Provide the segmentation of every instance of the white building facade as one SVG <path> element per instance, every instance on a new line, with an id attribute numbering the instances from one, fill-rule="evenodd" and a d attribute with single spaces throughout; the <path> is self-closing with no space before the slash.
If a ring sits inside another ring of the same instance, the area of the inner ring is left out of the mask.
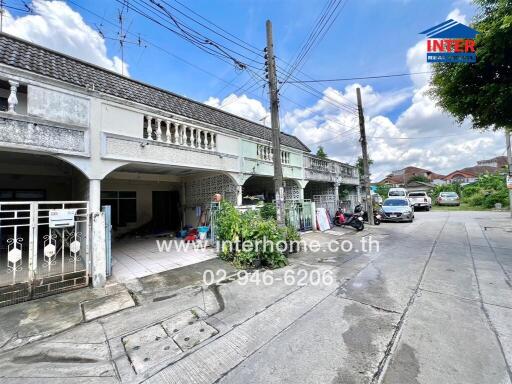
<path id="1" fill-rule="evenodd" d="M 269 128 L 152 86 L 147 85 L 19 39 L 0 33 L 0 243 L 0 305 L 86 284 L 102 285 L 105 281 L 105 260 L 102 206 L 110 205 L 112 224 L 117 234 L 127 233 L 150 223 L 156 229 L 177 230 L 186 225 L 197 226 L 199 210 L 207 208 L 213 195 L 218 193 L 238 206 L 244 203 L 244 197 L 256 195 L 272 200 L 273 178 L 271 132 Z M 286 185 L 286 199 L 338 200 L 339 185 L 349 186 L 351 200 L 356 200 L 359 180 L 355 166 L 313 156 L 305 145 L 293 136 L 281 134 L 282 160 Z M 56 234 L 49 227 L 53 210 L 75 209 L 75 226 Z"/>

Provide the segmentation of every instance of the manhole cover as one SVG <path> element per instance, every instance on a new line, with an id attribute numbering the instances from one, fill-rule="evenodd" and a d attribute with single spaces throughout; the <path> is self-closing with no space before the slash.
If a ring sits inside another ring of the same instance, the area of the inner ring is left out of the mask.
<path id="1" fill-rule="evenodd" d="M 126 351 L 136 372 L 140 373 L 161 362 L 169 359 L 182 352 L 178 346 L 167 334 L 161 325 L 155 325 L 127 336 L 122 339 Z"/>
<path id="2" fill-rule="evenodd" d="M 217 334 L 218 331 L 203 321 L 199 321 L 185 327 L 181 330 L 177 332 L 173 336 L 174 341 L 184 350 L 189 349 L 197 345 L 207 339 Z"/>
<path id="3" fill-rule="evenodd" d="M 201 318 L 207 315 L 201 310 L 195 308 L 192 310 L 188 310 L 177 315 L 161 323 L 162 326 L 168 334 L 172 336 L 178 331 L 189 325 L 193 324 Z"/>

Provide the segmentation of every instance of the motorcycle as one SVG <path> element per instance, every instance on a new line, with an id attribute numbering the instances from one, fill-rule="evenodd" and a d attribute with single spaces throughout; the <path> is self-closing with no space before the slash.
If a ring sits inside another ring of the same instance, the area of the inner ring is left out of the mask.
<path id="1" fill-rule="evenodd" d="M 344 213 L 342 209 L 338 209 L 335 214 L 333 222 L 337 226 L 350 226 L 354 228 L 358 231 L 364 230 L 364 226 L 362 214 L 359 212 L 355 212 L 352 214 L 348 214 Z"/>
<path id="2" fill-rule="evenodd" d="M 374 224 L 379 226 L 382 220 L 382 217 L 381 212 L 374 209 L 373 213 L 374 219 Z M 362 212 L 363 221 L 368 222 L 368 212 L 362 210 L 362 206 L 363 205 L 359 204 L 355 207 L 354 212 Z"/>

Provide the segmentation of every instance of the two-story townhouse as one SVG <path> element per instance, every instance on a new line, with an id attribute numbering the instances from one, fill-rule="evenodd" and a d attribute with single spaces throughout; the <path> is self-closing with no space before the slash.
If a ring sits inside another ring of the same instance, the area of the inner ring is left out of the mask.
<path id="1" fill-rule="evenodd" d="M 88 284 L 90 275 L 97 286 L 105 282 L 105 253 L 102 247 L 104 236 L 94 223 L 99 218 L 102 204 L 110 206 L 112 224 L 117 235 L 148 225 L 155 231 L 177 230 L 188 224 L 196 226 L 203 211 L 208 209 L 212 196 L 218 193 L 238 206 L 246 195 L 262 195 L 272 200 L 273 156 L 271 130 L 267 127 L 150 85 L 139 82 L 85 62 L 5 34 L 0 35 L 0 179 L 0 305 Z M 344 184 L 352 187 L 354 200 L 358 189 L 359 179 L 355 166 L 314 157 L 307 146 L 294 136 L 282 133 L 280 138 L 282 146 L 281 157 L 286 185 L 286 199 L 315 199 L 319 204 L 337 202 L 339 185 Z M 65 223 L 62 209 L 74 209 L 74 226 L 59 228 L 58 219 Z"/>

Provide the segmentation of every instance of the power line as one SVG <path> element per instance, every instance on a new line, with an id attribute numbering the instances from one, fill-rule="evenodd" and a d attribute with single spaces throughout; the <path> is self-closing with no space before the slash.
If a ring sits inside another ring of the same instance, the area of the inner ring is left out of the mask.
<path id="1" fill-rule="evenodd" d="M 358 133 L 356 132 L 351 132 L 358 128 L 358 126 L 354 126 L 354 127 L 350 129 L 339 133 L 334 135 L 327 139 L 315 142 L 309 143 L 305 143 L 306 145 L 311 146 L 320 144 L 331 141 L 332 140 L 337 137 L 344 136 L 345 134 L 349 134 Z"/>
<path id="2" fill-rule="evenodd" d="M 177 55 L 165 48 L 148 40 L 142 40 L 146 43 L 152 47 L 157 49 L 166 54 L 179 61 L 218 80 L 227 85 L 236 86 L 233 81 L 228 81 L 205 69 Z M 108 19 L 100 15 L 95 12 L 88 9 L 77 3 L 73 0 L 68 0 L 68 2 L 85 11 L 108 24 L 114 27 L 118 27 L 115 23 Z M 252 92 L 248 92 L 246 88 L 240 88 L 244 91 L 251 95 L 257 99 L 260 99 L 260 97 Z M 133 32 L 128 32 L 129 35 L 135 36 L 139 37 L 140 36 Z"/>
<path id="3" fill-rule="evenodd" d="M 306 57 L 313 47 L 322 40 L 325 34 L 321 35 L 343 0 L 331 0 L 321 13 L 308 37 L 302 46 L 293 63 L 287 70 L 288 74 L 283 83 L 282 87 L 297 68 L 304 62 Z M 339 14 L 338 12 L 327 28 L 327 31 Z"/>
<path id="4" fill-rule="evenodd" d="M 415 72 L 396 74 L 383 75 L 365 76 L 361 77 L 341 78 L 330 79 L 312 80 L 302 80 L 288 81 L 289 84 L 306 83 L 315 83 L 330 82 L 347 81 L 358 80 L 373 79 L 386 78 L 399 77 L 415 75 L 429 74 L 433 73 L 430 71 L 423 72 Z M 281 84 L 285 82 L 280 81 Z"/>
<path id="5" fill-rule="evenodd" d="M 214 46 L 221 51 L 227 50 L 259 65 L 263 65 L 263 61 L 258 61 L 245 55 L 226 46 L 215 42 L 197 30 L 192 28 L 179 19 L 178 17 L 173 15 L 162 3 L 169 4 L 164 1 L 161 3 L 155 0 L 149 0 L 151 4 L 159 8 L 169 18 L 170 18 L 180 31 L 189 36 L 191 35 L 191 32 L 196 34 L 198 36 L 190 36 L 193 38 L 200 44 L 209 44 Z M 171 6 L 169 6 L 182 14 L 184 13 Z M 209 30 L 211 29 L 203 24 L 199 24 Z M 238 43 L 237 45 L 241 47 Z"/>
<path id="6" fill-rule="evenodd" d="M 224 50 L 222 50 L 221 45 L 218 44 L 209 39 L 199 43 L 197 36 L 192 36 L 189 34 L 185 33 L 180 29 L 177 30 L 173 28 L 168 24 L 168 20 L 162 16 L 162 12 L 156 10 L 150 6 L 137 0 L 131 0 L 131 2 L 127 3 L 127 7 L 142 16 L 168 30 L 174 34 L 184 39 L 203 51 L 225 62 L 232 62 L 237 68 L 244 69 L 248 66 L 252 65 L 245 63 L 229 54 Z M 150 11 L 154 15 L 163 21 L 158 20 L 153 16 L 145 12 Z M 117 2 L 123 4 L 124 0 L 114 0 Z M 144 7 L 142 9 L 138 7 Z M 211 48 L 212 45 L 215 48 Z"/>
<path id="7" fill-rule="evenodd" d="M 454 135 L 445 135 L 433 136 L 413 137 L 395 137 L 375 136 L 370 136 L 369 138 L 396 140 L 410 140 L 431 139 L 438 138 L 453 137 L 468 136 L 472 134 L 456 134 Z"/>

